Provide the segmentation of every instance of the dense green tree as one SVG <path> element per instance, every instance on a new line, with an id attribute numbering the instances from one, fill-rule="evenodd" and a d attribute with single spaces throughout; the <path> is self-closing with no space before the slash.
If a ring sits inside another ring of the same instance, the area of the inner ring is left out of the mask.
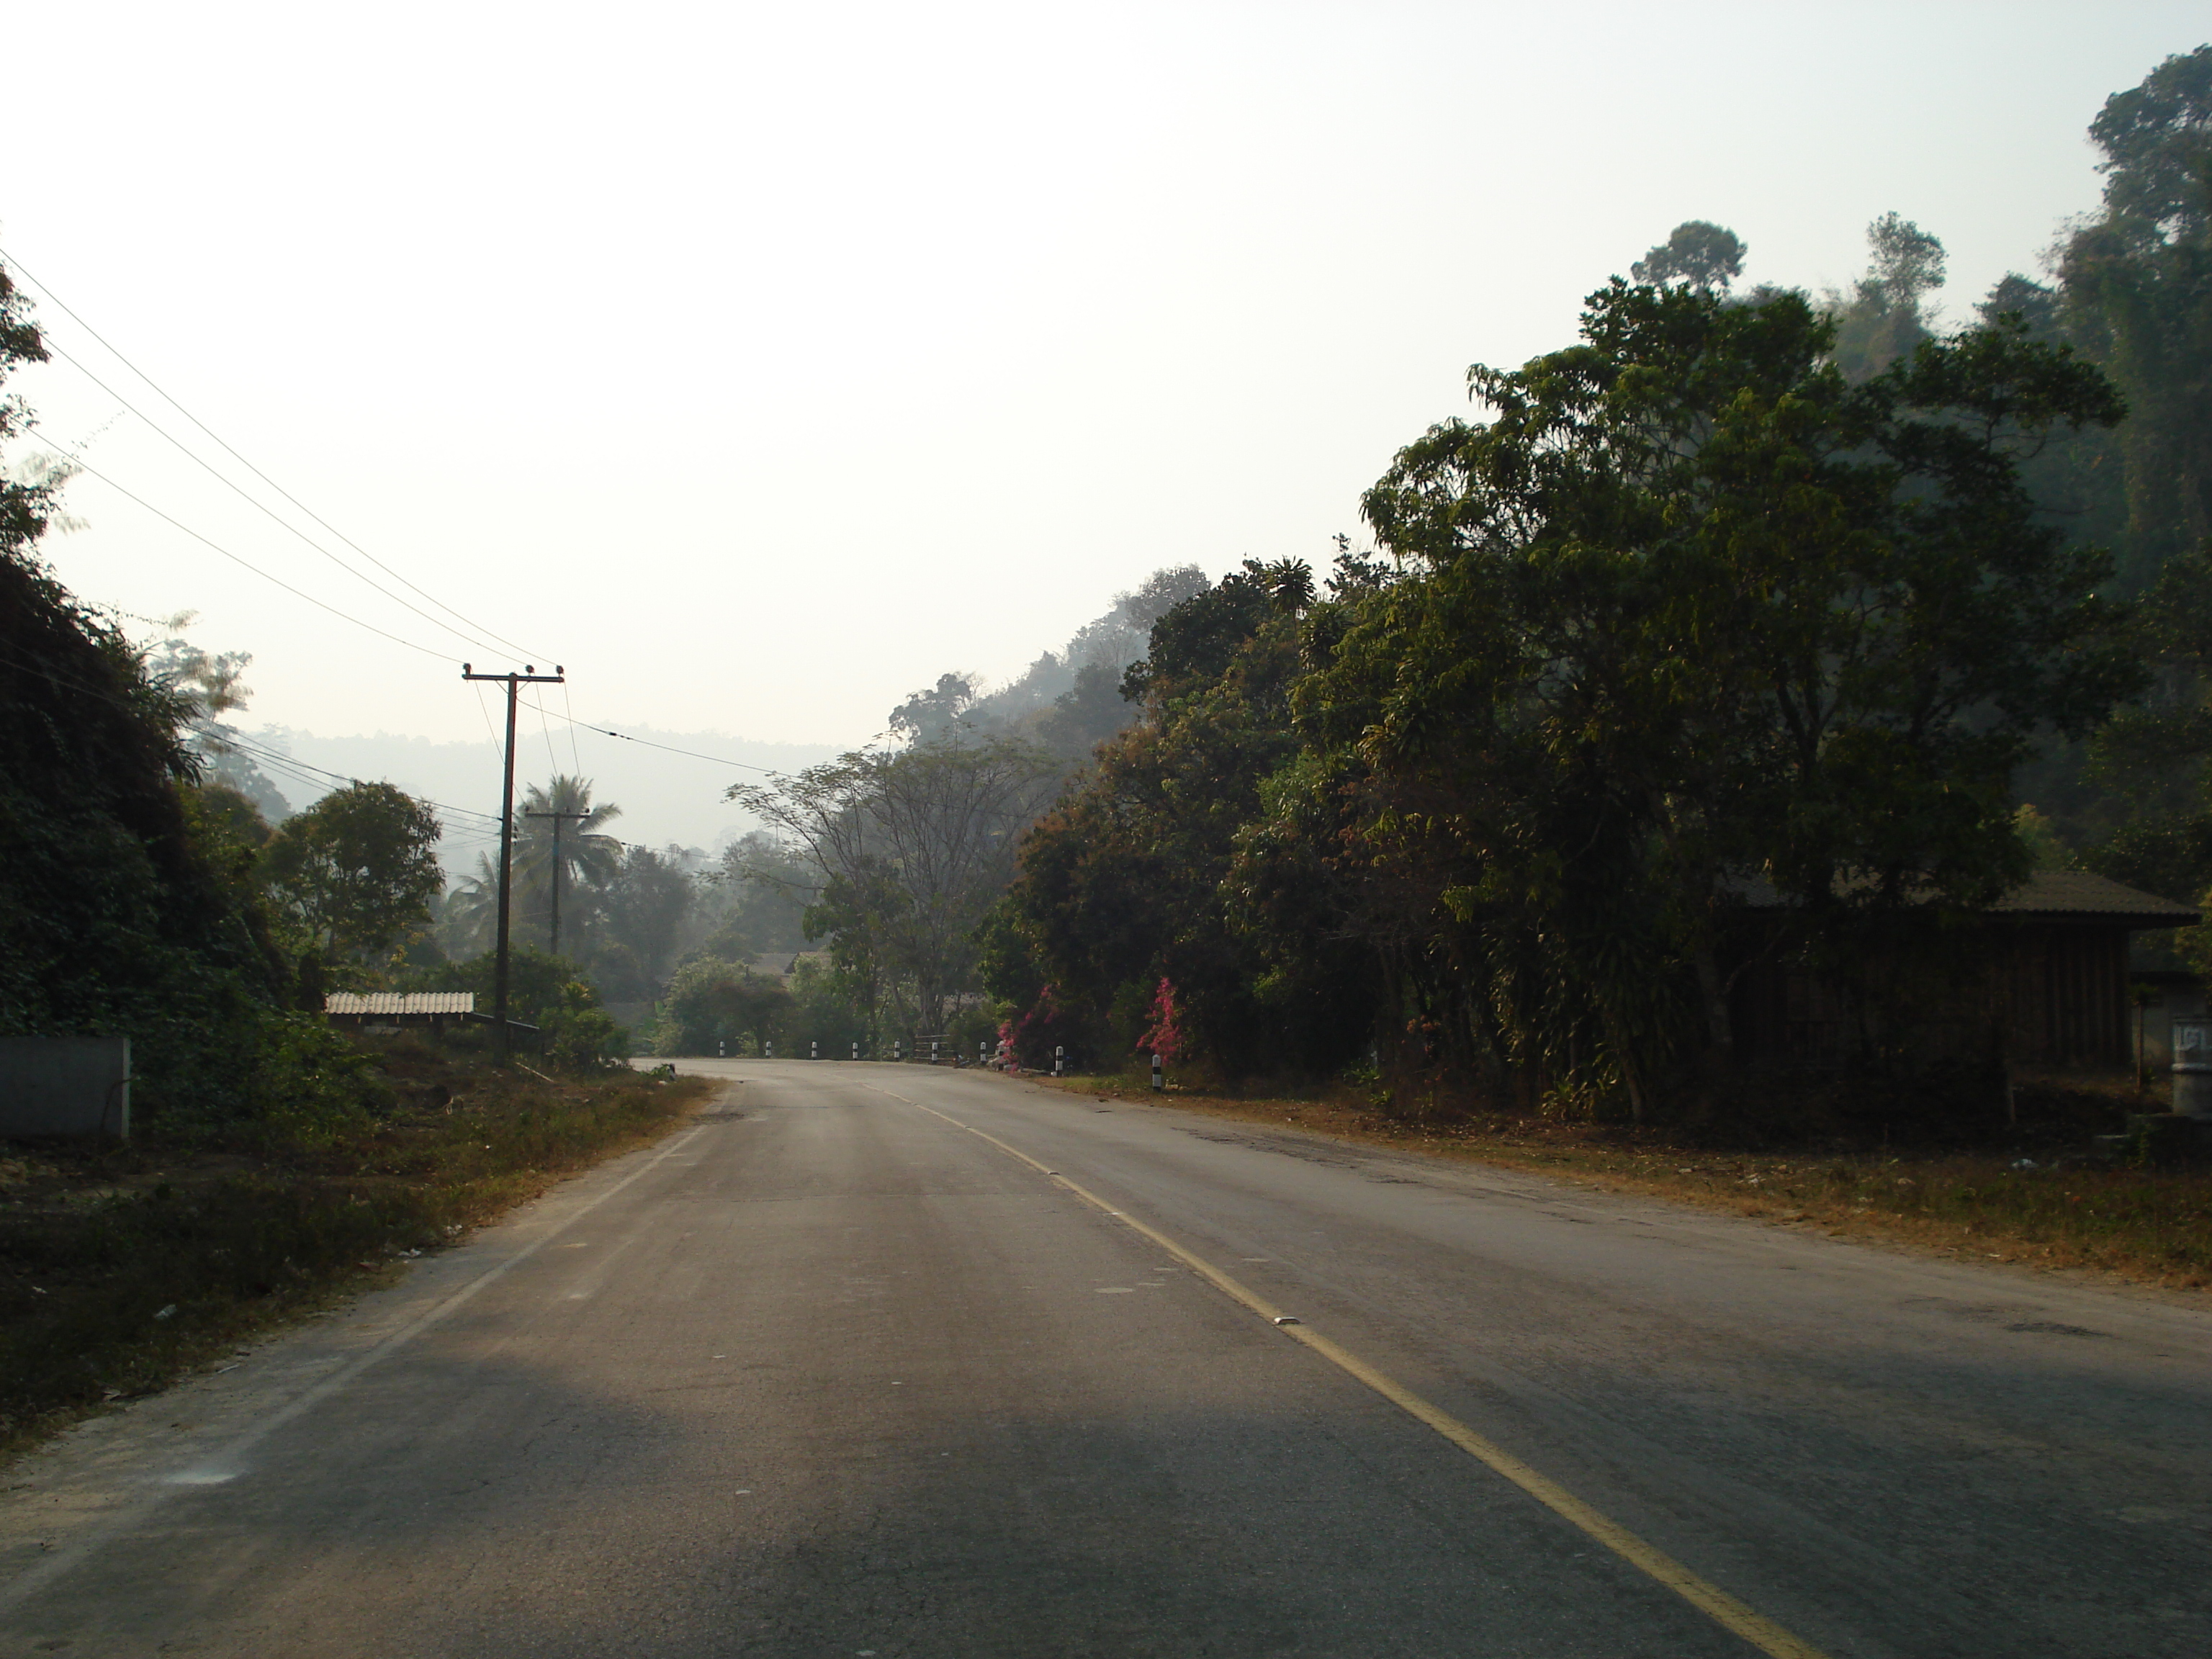
<path id="1" fill-rule="evenodd" d="M 923 744 L 940 740 L 956 732 L 965 724 L 964 717 L 977 701 L 978 692 L 971 677 L 949 672 L 940 676 L 934 686 L 915 692 L 887 717 L 888 729 L 903 739 Z"/>
<path id="2" fill-rule="evenodd" d="M 818 897 L 823 876 L 799 848 L 764 830 L 749 831 L 726 847 L 715 866 L 703 875 L 702 905 L 707 914 L 707 928 L 697 951 L 702 957 L 728 961 L 748 961 L 757 956 L 779 952 L 796 954 L 809 945 L 805 915 Z"/>
<path id="3" fill-rule="evenodd" d="M 1007 884 L 1018 834 L 1035 817 L 1058 779 L 1060 767 L 1048 752 L 1013 739 L 987 736 L 974 741 L 921 741 L 902 750 L 855 752 L 767 786 L 735 785 L 727 793 L 804 850 L 819 880 L 806 924 L 811 937 L 828 937 L 840 968 L 922 1030 L 941 1032 L 948 1012 L 975 981 L 977 923 Z"/>
<path id="4" fill-rule="evenodd" d="M 2087 855 L 2094 868 L 2161 895 L 2191 902 L 2212 890 L 2212 545 L 2168 560 L 2140 610 L 2133 633 L 2147 660 L 2159 672 L 2149 696 L 2119 712 L 2095 736 L 2089 747 L 2091 780 L 2112 790 L 2129 808 L 2125 822 Z"/>
<path id="5" fill-rule="evenodd" d="M 511 947 L 509 964 L 509 1017 L 542 1028 L 564 1008 L 596 1006 L 598 1000 L 579 963 L 526 944 Z M 404 982 L 409 990 L 473 992 L 478 1012 L 489 1014 L 493 1006 L 495 988 L 496 957 L 489 951 L 468 958 L 438 963 L 408 974 Z"/>
<path id="6" fill-rule="evenodd" d="M 1288 696 L 1301 672 L 1300 616 L 1313 599 L 1312 573 L 1303 562 L 1247 562 L 1213 588 L 1179 603 L 1153 625 L 1150 654 L 1129 672 L 1126 684 L 1142 698 L 1143 719 L 1100 749 L 1095 766 L 1032 830 L 1023 845 L 1019 877 L 985 934 L 988 984 L 1018 1011 L 1013 1036 L 1024 1063 L 1041 1064 L 1057 1043 L 1112 1063 L 1132 1051 L 1164 976 L 1176 986 L 1196 1052 L 1230 1073 L 1335 1065 L 1366 1040 L 1366 1020 L 1328 972 L 1336 957 L 1330 940 L 1309 938 L 1296 962 L 1268 962 L 1235 920 L 1227 881 L 1246 828 L 1262 815 L 1262 788 L 1296 751 Z"/>
<path id="7" fill-rule="evenodd" d="M 1835 323 L 1832 354 L 1847 380 L 1865 380 L 1911 354 L 1918 344 L 1932 338 L 1935 327 L 1927 301 L 1946 281 L 1946 252 L 1940 240 L 1892 211 L 1870 223 L 1866 233 L 1872 257 L 1869 267 L 1847 295 L 1829 296 Z"/>
<path id="8" fill-rule="evenodd" d="M 591 957 L 596 975 L 616 1000 L 648 1000 L 666 982 L 682 943 L 681 926 L 694 904 L 696 889 L 678 848 L 660 851 L 632 845 L 623 849 L 621 860 L 599 893 L 599 943 Z M 610 969 L 627 968 L 627 976 Z"/>
<path id="9" fill-rule="evenodd" d="M 2028 868 L 2007 786 L 2039 731 L 2083 731 L 2139 678 L 2094 592 L 2110 564 L 2040 520 L 2014 462 L 2053 428 L 2117 419 L 2118 402 L 2093 368 L 2007 327 L 1929 343 L 1856 386 L 1833 361 L 1833 325 L 1792 295 L 1752 306 L 1618 283 L 1591 298 L 1581 345 L 1510 372 L 1476 367 L 1469 385 L 1496 417 L 1479 426 L 1449 422 L 1406 450 L 1365 502 L 1380 540 L 1412 573 L 1363 596 L 1316 642 L 1327 662 L 1297 693 L 1305 726 L 1376 878 L 1404 879 L 1436 922 L 1419 968 L 1482 989 L 1461 1018 L 1516 1063 L 1595 1066 L 1632 1097 L 1649 1094 L 1670 1052 L 1729 1054 L 1727 918 L 1747 875 L 1778 889 L 1808 939 L 1838 945 L 1942 907 L 1986 904 Z"/>
<path id="10" fill-rule="evenodd" d="M 409 932 L 429 924 L 431 900 L 443 890 L 445 878 L 434 853 L 441 830 L 433 808 L 387 782 L 355 782 L 333 792 L 313 806 L 288 820 L 263 852 L 263 866 L 282 913 L 307 944 L 325 957 L 364 963 L 390 952 Z"/>
<path id="11" fill-rule="evenodd" d="M 1123 672 L 1097 661 L 1084 665 L 1077 672 L 1073 684 L 1039 716 L 1036 727 L 1037 739 L 1061 757 L 1078 763 L 1088 759 L 1097 746 L 1127 726 L 1135 711 L 1121 690 Z"/>
<path id="12" fill-rule="evenodd" d="M 186 736 L 196 710 L 191 696 L 149 671 L 144 653 L 61 586 L 37 558 L 38 540 L 59 514 L 58 490 L 67 471 L 9 449 L 0 469 L 0 1033 L 130 1035 L 145 1107 L 215 1115 L 250 1109 L 264 1097 L 259 1064 L 290 971 L 271 944 L 237 849 L 191 798 L 199 768 Z M 18 367 L 46 357 L 36 326 L 5 268 L 0 268 L 0 384 Z M 11 392 L 0 396 L 0 445 L 21 437 L 31 417 Z"/>
<path id="13" fill-rule="evenodd" d="M 2112 96 L 2090 129 L 2106 176 L 2103 214 L 2069 239 L 2059 268 L 2073 337 L 2112 374 L 2131 412 L 2118 435 L 2125 468 L 2129 536 L 2125 573 L 2132 586 L 2146 586 L 2163 562 L 2212 538 L 2212 45 L 2166 60 L 2137 87 Z"/>
<path id="14" fill-rule="evenodd" d="M 755 973 L 742 964 L 702 958 L 678 969 L 671 984 L 655 1040 L 655 1052 L 668 1054 L 713 1054 L 722 1043 L 736 1053 L 763 1054 L 767 1044 L 785 1035 L 790 1022 L 792 998 L 781 979 Z"/>
<path id="15" fill-rule="evenodd" d="M 1726 293 L 1741 273 L 1747 249 L 1741 239 L 1726 228 L 1705 221 L 1690 221 L 1676 226 L 1665 243 L 1656 246 L 1631 267 L 1635 281 L 1656 286 L 1686 286 L 1702 292 Z"/>

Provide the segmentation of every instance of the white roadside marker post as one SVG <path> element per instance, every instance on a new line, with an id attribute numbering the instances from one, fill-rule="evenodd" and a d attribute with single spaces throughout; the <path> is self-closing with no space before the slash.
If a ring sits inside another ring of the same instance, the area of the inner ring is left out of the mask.
<path id="1" fill-rule="evenodd" d="M 1164 1092 L 1163 1061 L 1161 1054 L 1156 1052 L 1152 1054 L 1151 1085 L 1153 1093 Z"/>

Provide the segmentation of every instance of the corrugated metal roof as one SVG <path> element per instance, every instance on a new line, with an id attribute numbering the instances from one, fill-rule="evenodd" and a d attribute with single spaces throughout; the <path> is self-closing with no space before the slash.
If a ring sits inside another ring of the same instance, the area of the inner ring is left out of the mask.
<path id="1" fill-rule="evenodd" d="M 472 1013 L 475 1009 L 475 994 L 467 992 L 420 993 L 404 994 L 384 993 L 363 994 L 337 992 L 325 994 L 325 1014 L 373 1016 Z"/>
<path id="2" fill-rule="evenodd" d="M 2133 929 L 2197 925 L 2202 918 L 2196 909 L 2137 890 L 2107 878 L 2081 871 L 2037 871 L 2027 881 L 1990 907 L 1989 914 L 2086 920 L 2093 917 L 2124 921 Z M 1778 908 L 1783 902 L 1774 887 L 1762 877 L 1739 878 L 1729 884 L 1736 900 L 1753 908 Z"/>
<path id="3" fill-rule="evenodd" d="M 2194 908 L 2150 895 L 2103 876 L 2080 871 L 2039 871 L 2022 886 L 1990 907 L 1995 914 L 2071 915 L 2087 915 L 2124 916 L 2148 926 L 2183 926 L 2195 924 L 2200 918 Z"/>

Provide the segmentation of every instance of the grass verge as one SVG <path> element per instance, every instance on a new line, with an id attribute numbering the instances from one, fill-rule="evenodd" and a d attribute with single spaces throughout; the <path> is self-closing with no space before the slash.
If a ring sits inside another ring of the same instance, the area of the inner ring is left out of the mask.
<path id="1" fill-rule="evenodd" d="M 1840 1237 L 1893 1243 L 1948 1257 L 2100 1271 L 2136 1283 L 2194 1291 L 2212 1286 L 2212 1171 L 2136 1170 L 2041 1146 L 2029 1158 L 2017 1149 L 1916 1152 L 1856 1150 L 1733 1151 L 1670 1139 L 1665 1131 L 1516 1117 L 1471 1115 L 1424 1122 L 1392 1117 L 1341 1093 L 1304 1098 L 1237 1097 L 1176 1091 L 1157 1103 L 1224 1119 L 1306 1129 L 1347 1142 L 1528 1170 L 1607 1190 L 1661 1197 Z M 1124 1077 L 1025 1079 L 1091 1097 L 1154 1103 L 1149 1089 Z"/>
<path id="2" fill-rule="evenodd" d="M 657 1080 L 627 1073 L 578 1081 L 548 1080 L 449 1055 L 416 1039 L 401 1039 L 375 1049 L 359 1110 L 311 1123 L 260 1127 L 220 1147 L 164 1146 L 157 1125 L 126 1147 L 97 1150 L 0 1148 L 0 1455 L 12 1455 L 108 1402 L 155 1392 L 192 1367 L 227 1358 L 234 1344 L 386 1277 L 394 1261 L 441 1246 L 577 1170 L 655 1138 L 713 1087 L 706 1079 Z"/>

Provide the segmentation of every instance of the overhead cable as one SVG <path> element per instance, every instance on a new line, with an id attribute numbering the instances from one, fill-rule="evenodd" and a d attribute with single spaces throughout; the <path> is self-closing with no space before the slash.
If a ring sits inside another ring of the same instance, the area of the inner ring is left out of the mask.
<path id="1" fill-rule="evenodd" d="M 401 646 L 446 662 L 460 660 L 450 653 L 406 640 L 311 595 L 255 565 L 151 504 L 72 453 L 41 438 L 37 440 L 48 452 L 100 480 L 169 525 L 246 569 L 332 615 Z"/>
<path id="2" fill-rule="evenodd" d="M 781 775 L 775 769 L 701 753 L 654 742 L 580 720 L 570 715 L 544 709 L 539 705 L 525 701 L 526 705 L 551 716 L 567 720 L 571 726 L 641 745 L 712 763 L 722 766 L 759 772 L 768 775 Z"/>
<path id="3" fill-rule="evenodd" d="M 323 778 L 347 784 L 360 784 L 362 779 L 315 766 L 228 731 L 215 740 L 222 746 L 244 751 L 257 764 L 269 764 L 289 770 L 295 781 L 313 783 Z M 11 662 L 17 668 L 70 686 L 74 691 L 99 699 L 134 715 L 144 712 L 128 700 L 53 667 L 0 649 L 0 659 Z M 440 811 L 481 819 L 496 826 L 499 816 L 416 796 Z"/>
<path id="4" fill-rule="evenodd" d="M 503 647 L 480 635 L 464 632 L 398 594 L 391 592 L 306 534 L 153 421 L 63 349 L 48 341 L 44 343 L 52 355 L 61 357 L 191 460 L 276 524 L 375 592 L 474 647 L 497 652 Z"/>
<path id="5" fill-rule="evenodd" d="M 380 560 L 301 502 L 196 416 L 64 301 L 53 289 L 25 269 L 14 257 L 0 247 L 0 261 L 4 261 L 15 273 L 32 283 L 53 304 L 191 422 L 273 489 L 319 526 L 392 578 L 463 623 L 526 658 L 550 654 L 530 651 L 461 613 Z"/>
<path id="6" fill-rule="evenodd" d="M 270 759 L 287 767 L 348 784 L 358 785 L 364 781 L 356 777 L 313 765 L 237 735 L 226 733 L 220 741 L 228 745 L 243 750 L 258 763 Z M 437 810 L 483 819 L 495 826 L 499 821 L 498 815 L 436 801 L 427 797 L 415 796 Z"/>

